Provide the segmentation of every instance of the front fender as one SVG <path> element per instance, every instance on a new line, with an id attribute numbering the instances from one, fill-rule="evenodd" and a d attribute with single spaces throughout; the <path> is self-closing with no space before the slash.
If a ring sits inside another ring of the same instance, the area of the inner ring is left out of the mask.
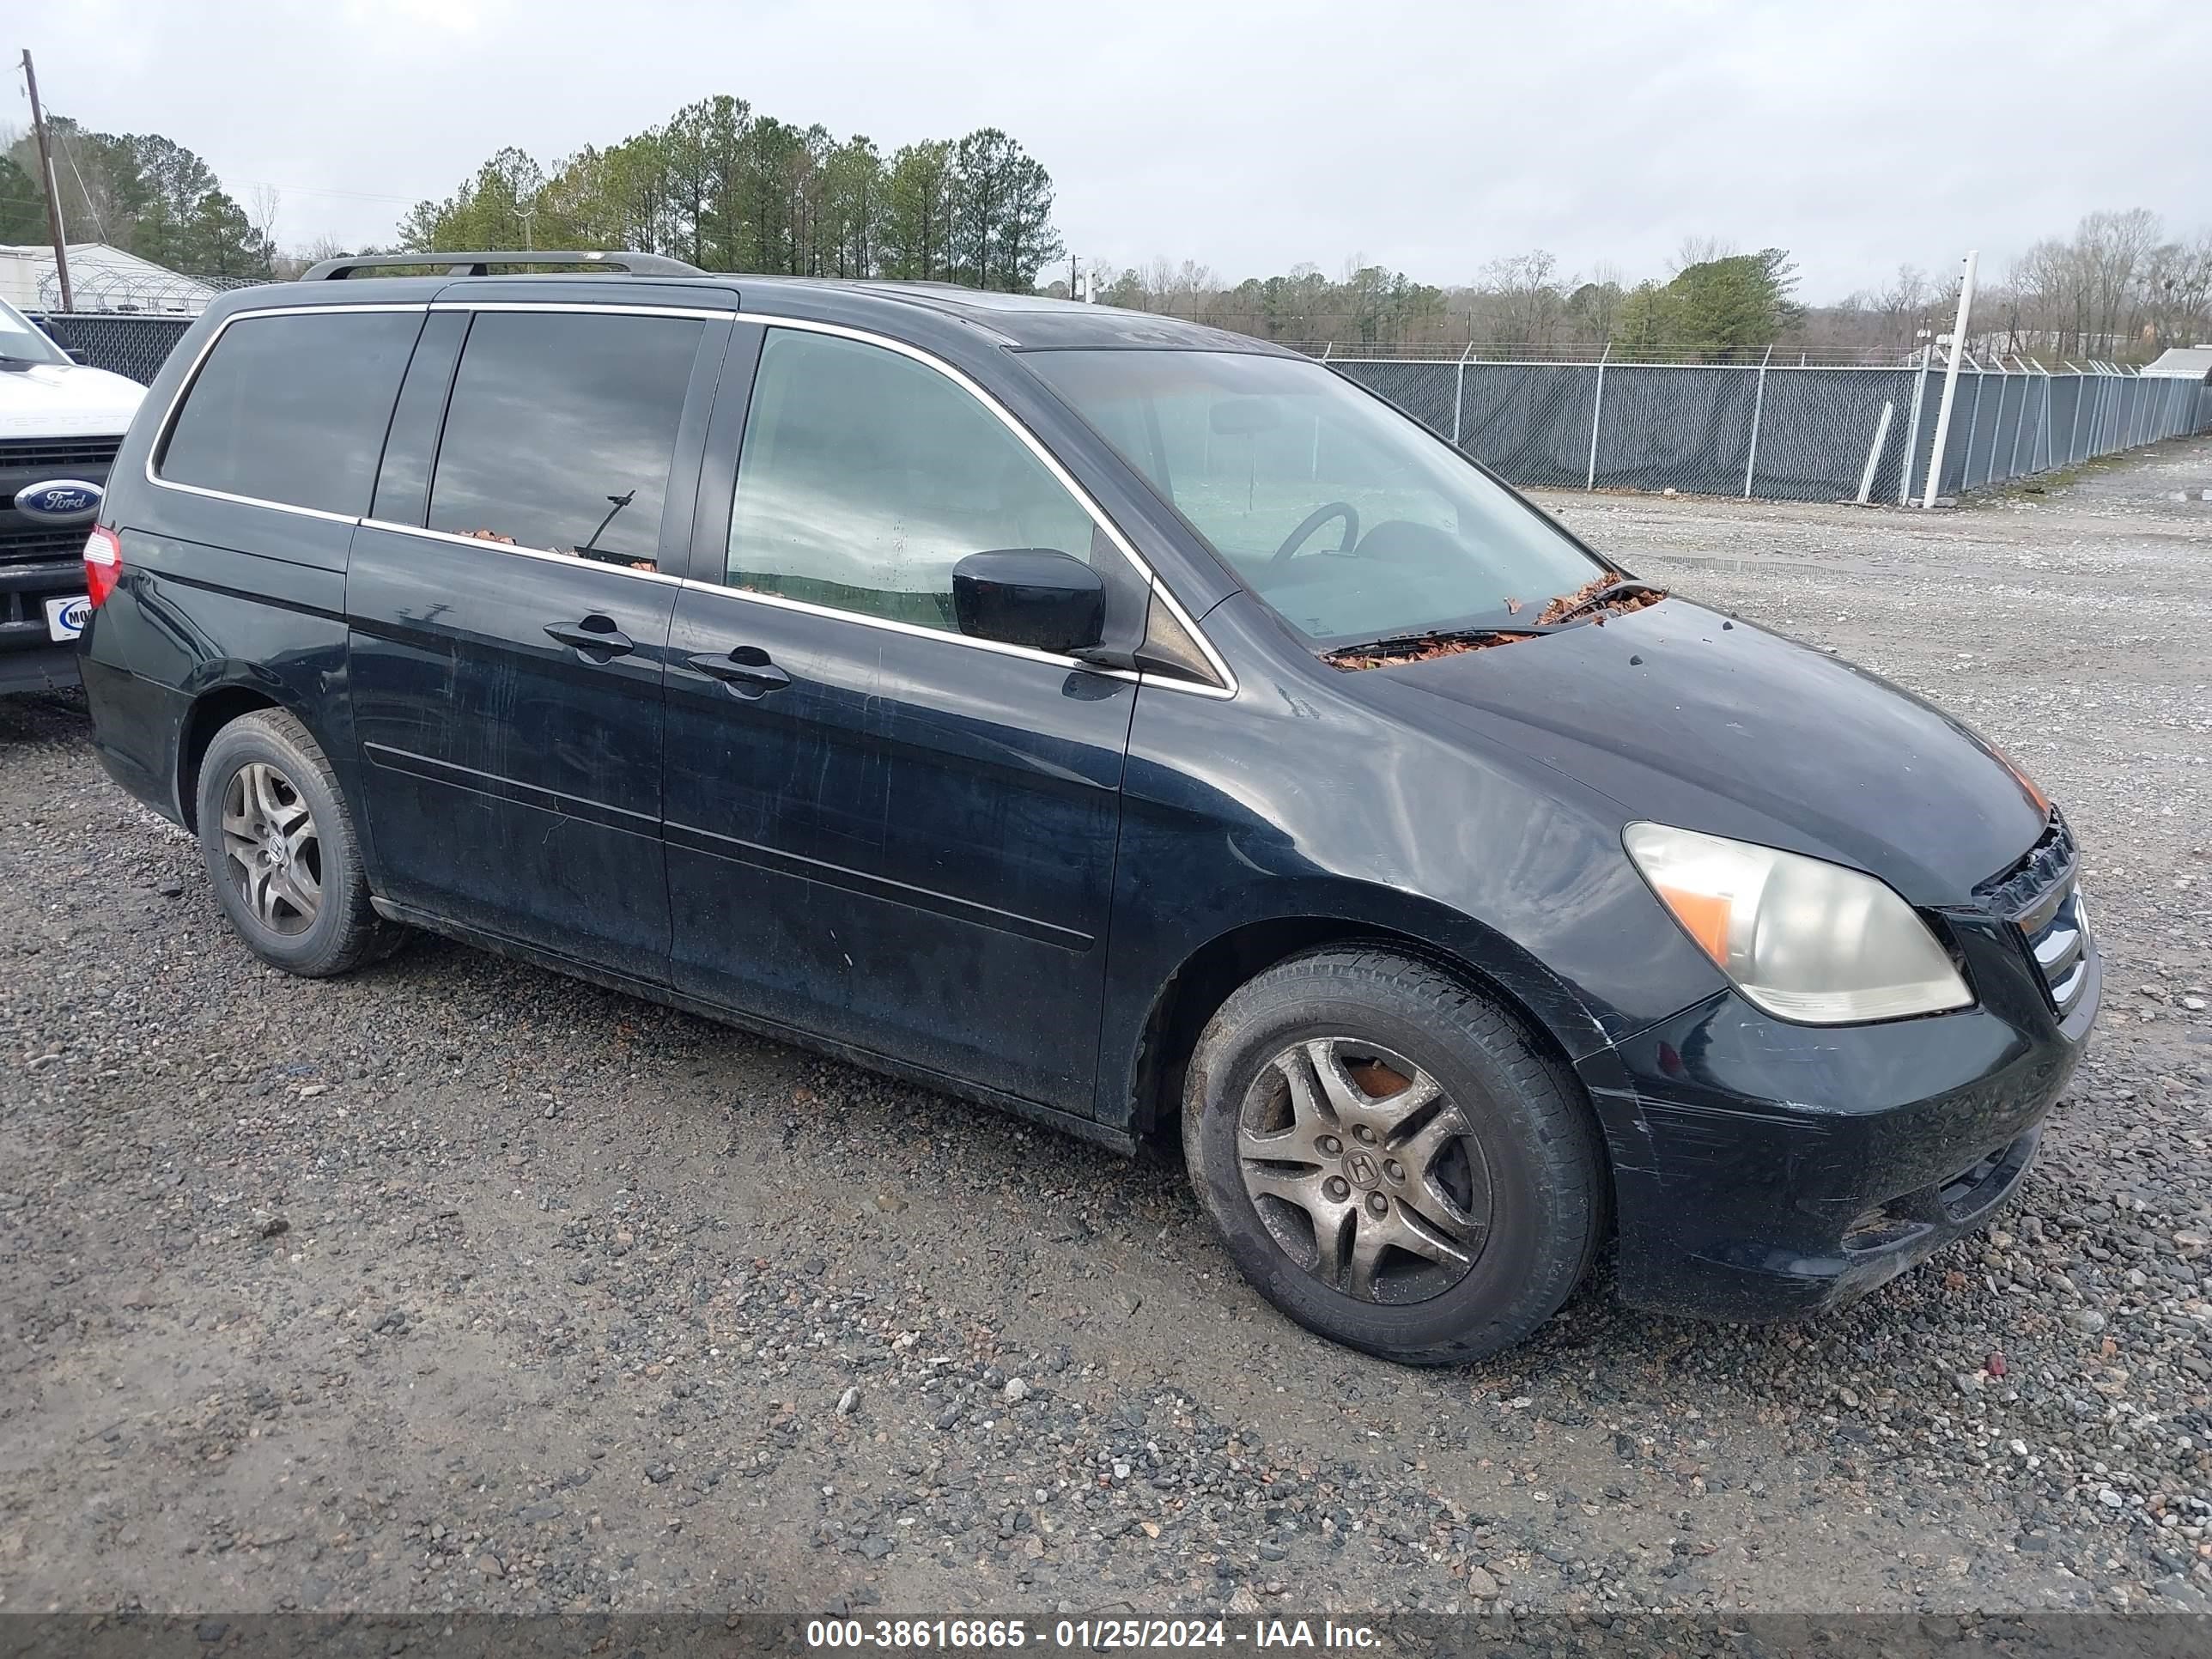
<path id="1" fill-rule="evenodd" d="M 1603 1055 L 1618 1041 L 1724 988 L 1724 980 L 1655 900 L 1622 849 L 1620 805 L 1536 760 L 1490 743 L 1459 725 L 1424 726 L 1347 694 L 1336 671 L 1283 660 L 1255 630 L 1275 626 L 1243 600 L 1230 600 L 1205 618 L 1206 630 L 1237 665 L 1243 684 L 1235 699 L 1205 698 L 1147 686 L 1133 718 L 1103 1015 L 1098 1115 L 1127 1121 L 1147 1025 L 1163 988 L 1212 943 L 1242 928 L 1299 919 L 1325 920 L 1419 941 L 1467 965 L 1508 993 L 1573 1062 Z"/>

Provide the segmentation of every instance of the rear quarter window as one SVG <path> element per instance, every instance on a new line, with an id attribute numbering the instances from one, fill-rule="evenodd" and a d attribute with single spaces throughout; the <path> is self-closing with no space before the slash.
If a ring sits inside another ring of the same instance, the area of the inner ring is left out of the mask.
<path id="1" fill-rule="evenodd" d="M 276 316 L 241 315 L 225 327 L 191 384 L 155 466 L 159 479 L 269 502 L 354 516 L 367 512 L 393 404 L 424 313 L 410 312 L 339 311 Z"/>

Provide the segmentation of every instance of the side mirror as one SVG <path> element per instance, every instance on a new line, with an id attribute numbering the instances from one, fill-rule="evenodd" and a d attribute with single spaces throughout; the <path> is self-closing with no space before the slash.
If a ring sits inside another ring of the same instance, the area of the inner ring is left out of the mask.
<path id="1" fill-rule="evenodd" d="M 952 571 L 953 610 L 959 631 L 964 635 L 1065 655 L 1097 645 L 1102 638 L 1104 618 L 1104 585 L 1098 573 L 1087 563 L 1066 553 L 1049 549 L 1017 549 L 978 552 L 960 559 Z"/>
<path id="2" fill-rule="evenodd" d="M 73 347 L 64 346 L 63 349 L 72 363 L 81 366 L 87 364 L 88 361 L 88 355 L 83 349 Z"/>

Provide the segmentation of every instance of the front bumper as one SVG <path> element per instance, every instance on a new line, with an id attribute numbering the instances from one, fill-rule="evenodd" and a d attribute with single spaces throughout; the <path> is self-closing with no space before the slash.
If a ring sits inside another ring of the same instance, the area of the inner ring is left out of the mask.
<path id="1" fill-rule="evenodd" d="M 1846 1302 L 1875 1289 L 1978 1224 L 2017 1189 L 2034 1154 L 2044 1121 L 2073 1074 L 2100 1000 L 2101 965 L 2093 946 L 2087 956 L 2087 982 L 2061 1020 L 2022 945 L 2002 921 L 1962 925 L 1952 920 L 1978 991 L 1977 1005 L 1956 1013 L 1860 1026 L 1820 1028 L 1779 1022 L 1726 991 L 1583 1063 L 1583 1073 L 1603 1121 L 1613 1168 L 1623 1300 L 1655 1310 L 1738 1322 L 1787 1318 Z"/>

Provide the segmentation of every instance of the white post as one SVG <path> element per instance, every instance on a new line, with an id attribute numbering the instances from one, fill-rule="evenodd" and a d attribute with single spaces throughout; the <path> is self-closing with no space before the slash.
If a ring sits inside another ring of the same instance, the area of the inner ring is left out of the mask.
<path id="1" fill-rule="evenodd" d="M 1914 381 L 1911 408 L 1909 418 L 1898 501 L 1899 505 L 1908 505 L 1911 499 L 1915 457 L 1917 453 L 1917 441 L 1924 399 L 1924 387 L 1933 343 L 1921 352 L 1918 371 Z"/>
<path id="2" fill-rule="evenodd" d="M 1874 479 L 1894 413 L 1894 402 L 1886 402 L 1878 423 L 1876 433 L 1869 450 L 1856 499 L 1859 505 L 1868 505 Z"/>
<path id="3" fill-rule="evenodd" d="M 1972 488 L 1971 468 L 1974 448 L 1978 439 L 1979 404 L 1983 393 L 1986 371 L 1978 362 L 1973 364 L 1976 378 L 1970 412 L 1968 439 L 1962 465 L 1960 489 L 1962 493 Z M 1994 454 L 1994 441 L 1992 449 L 1992 464 Z"/>
<path id="4" fill-rule="evenodd" d="M 2014 441 L 2008 463 L 2008 479 L 2020 476 L 2018 465 L 2020 444 L 2025 430 L 2026 415 L 2033 385 L 2033 381 L 2025 381 L 2023 386 L 2021 406 L 2016 416 Z M 2025 376 L 2028 372 L 2022 364 L 2022 372 Z M 2021 360 L 2015 356 L 2015 363 Z M 2031 446 L 2031 460 L 2033 450 Z"/>
<path id="5" fill-rule="evenodd" d="M 1945 381 L 1936 428 L 1923 507 L 1932 509 L 1939 493 L 1945 447 L 1955 397 L 1958 374 L 1971 308 L 1978 258 L 1978 250 L 1966 255 Z"/>
<path id="6" fill-rule="evenodd" d="M 1763 358 L 1756 384 L 1753 417 L 1750 434 L 1743 491 L 1743 498 L 1750 499 L 1762 416 L 1764 391 L 1773 348 L 1771 343 Z"/>
<path id="7" fill-rule="evenodd" d="M 2046 470 L 2054 464 L 2055 458 L 2051 439 L 2052 411 L 2050 371 L 2038 362 L 2042 379 L 2042 413 L 2039 426 L 2039 437 L 2044 459 L 2041 468 L 2036 466 L 2033 449 L 2031 453 L 2031 471 Z"/>
<path id="8" fill-rule="evenodd" d="M 1462 416 L 1464 390 L 1465 368 L 1472 346 L 1471 342 L 1461 354 L 1455 373 L 1455 404 L 1451 438 L 1452 444 L 1456 448 L 1460 443 Z"/>
<path id="9" fill-rule="evenodd" d="M 1597 379 L 1594 403 L 1592 431 L 1590 441 L 1586 489 L 1594 490 L 1606 366 L 1609 359 L 1610 343 L 1608 339 L 1602 353 L 1597 369 Z"/>

